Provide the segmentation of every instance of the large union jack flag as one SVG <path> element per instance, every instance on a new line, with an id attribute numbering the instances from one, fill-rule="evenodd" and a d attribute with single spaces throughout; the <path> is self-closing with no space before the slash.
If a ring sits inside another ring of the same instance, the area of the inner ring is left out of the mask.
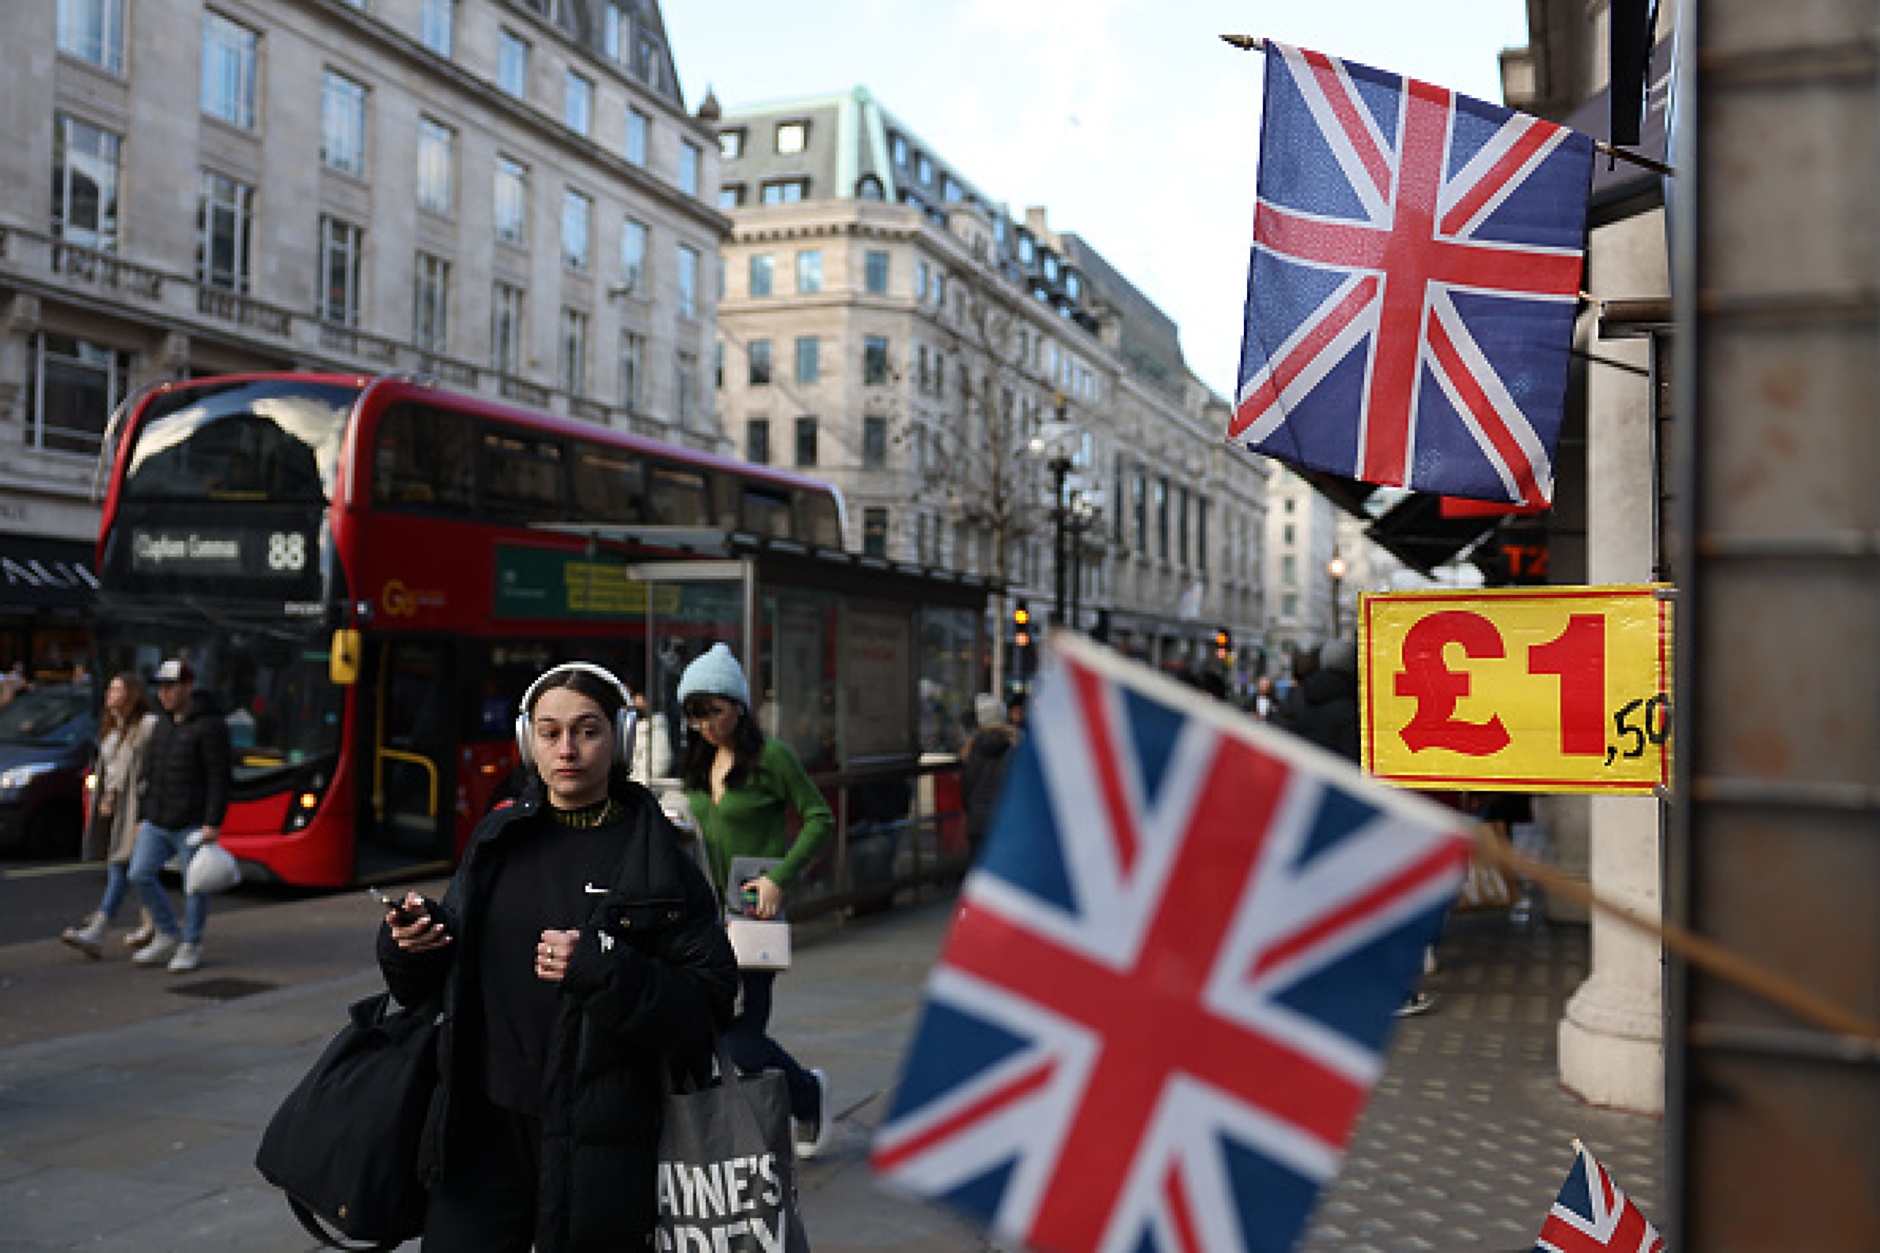
<path id="1" fill-rule="evenodd" d="M 1362 481 L 1464 497 L 1534 504 L 1550 501 L 1581 273 L 1593 143 L 1584 135 L 1431 85 L 1268 41 L 1256 212 L 1238 393 L 1228 436 L 1276 459 Z"/>
<path id="2" fill-rule="evenodd" d="M 1378 1073 L 1392 1020 L 1466 866 L 1466 841 L 1448 810 L 1372 784 L 1345 763 L 1084 641 L 1065 639 L 1055 648 L 981 858 L 966 883 L 889 1116 L 873 1142 L 872 1163 L 895 1184 L 954 1205 L 1004 1236 L 1050 1252 L 1172 1250 L 1189 1253 L 1290 1248 L 1319 1190 L 1335 1174 L 1353 1124 Z"/>
<path id="3" fill-rule="evenodd" d="M 1596 1159 L 1576 1140 L 1576 1161 L 1535 1244 L 1536 1253 L 1664 1253 L 1666 1243 Z"/>

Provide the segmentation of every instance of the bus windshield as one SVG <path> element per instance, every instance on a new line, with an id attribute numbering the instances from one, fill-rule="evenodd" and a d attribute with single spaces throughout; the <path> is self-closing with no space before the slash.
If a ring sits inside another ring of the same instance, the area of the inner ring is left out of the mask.
<path id="1" fill-rule="evenodd" d="M 149 676 L 162 658 L 173 655 L 188 658 L 197 670 L 196 696 L 223 714 L 229 730 L 237 786 L 305 765 L 328 764 L 338 760 L 344 693 L 329 680 L 329 645 L 324 631 L 315 625 L 251 624 L 225 620 L 209 623 L 122 619 L 99 625 L 99 648 L 106 675 L 123 671 Z"/>
<path id="2" fill-rule="evenodd" d="M 134 501 L 232 501 L 322 505 L 330 499 L 346 414 L 361 390 L 354 386 L 274 378 L 184 388 L 154 399 L 131 454 L 123 486 L 123 499 Z"/>

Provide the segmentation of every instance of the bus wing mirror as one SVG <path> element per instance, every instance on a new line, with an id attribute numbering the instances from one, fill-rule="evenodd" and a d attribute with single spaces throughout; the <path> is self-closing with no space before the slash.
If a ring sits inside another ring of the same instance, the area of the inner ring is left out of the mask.
<path id="1" fill-rule="evenodd" d="M 334 684 L 344 686 L 354 684 L 359 676 L 362 643 L 360 631 L 354 629 L 339 629 L 333 633 L 329 662 L 329 677 Z"/>

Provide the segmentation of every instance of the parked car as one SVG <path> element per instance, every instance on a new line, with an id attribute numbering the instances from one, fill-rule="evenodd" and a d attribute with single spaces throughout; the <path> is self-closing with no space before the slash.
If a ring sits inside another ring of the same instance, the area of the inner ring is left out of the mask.
<path id="1" fill-rule="evenodd" d="M 84 817 L 84 786 L 93 761 L 97 725 L 91 690 L 83 683 L 28 689 L 0 709 L 0 850 L 13 855 L 57 857 L 77 856 Z"/>

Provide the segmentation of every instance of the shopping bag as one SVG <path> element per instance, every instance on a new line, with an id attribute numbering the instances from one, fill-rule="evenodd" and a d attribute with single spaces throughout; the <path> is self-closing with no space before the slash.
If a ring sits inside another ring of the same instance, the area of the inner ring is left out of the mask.
<path id="1" fill-rule="evenodd" d="M 783 1074 L 775 1070 L 741 1076 L 720 1039 L 717 1048 L 717 1076 L 709 1086 L 692 1090 L 674 1082 L 663 1101 L 658 1157 L 658 1217 L 654 1247 L 662 1253 L 705 1253 L 720 1250 L 782 1250 L 786 1253 L 809 1253 L 797 1195 L 788 1090 Z"/>
<path id="2" fill-rule="evenodd" d="M 427 1196 L 417 1168 L 419 1145 L 437 1083 L 436 1040 L 442 1015 L 434 1009 L 403 1011 L 386 991 L 352 1004 L 348 1022 L 274 1114 L 264 1132 L 254 1163 L 262 1175 L 286 1193 L 290 1209 L 311 1235 L 332 1247 L 389 1249 L 422 1231 Z"/>
<path id="3" fill-rule="evenodd" d="M 777 971 L 789 969 L 792 955 L 790 923 L 778 920 L 762 920 L 746 917 L 733 917 L 727 920 L 727 933 L 740 969 Z"/>

